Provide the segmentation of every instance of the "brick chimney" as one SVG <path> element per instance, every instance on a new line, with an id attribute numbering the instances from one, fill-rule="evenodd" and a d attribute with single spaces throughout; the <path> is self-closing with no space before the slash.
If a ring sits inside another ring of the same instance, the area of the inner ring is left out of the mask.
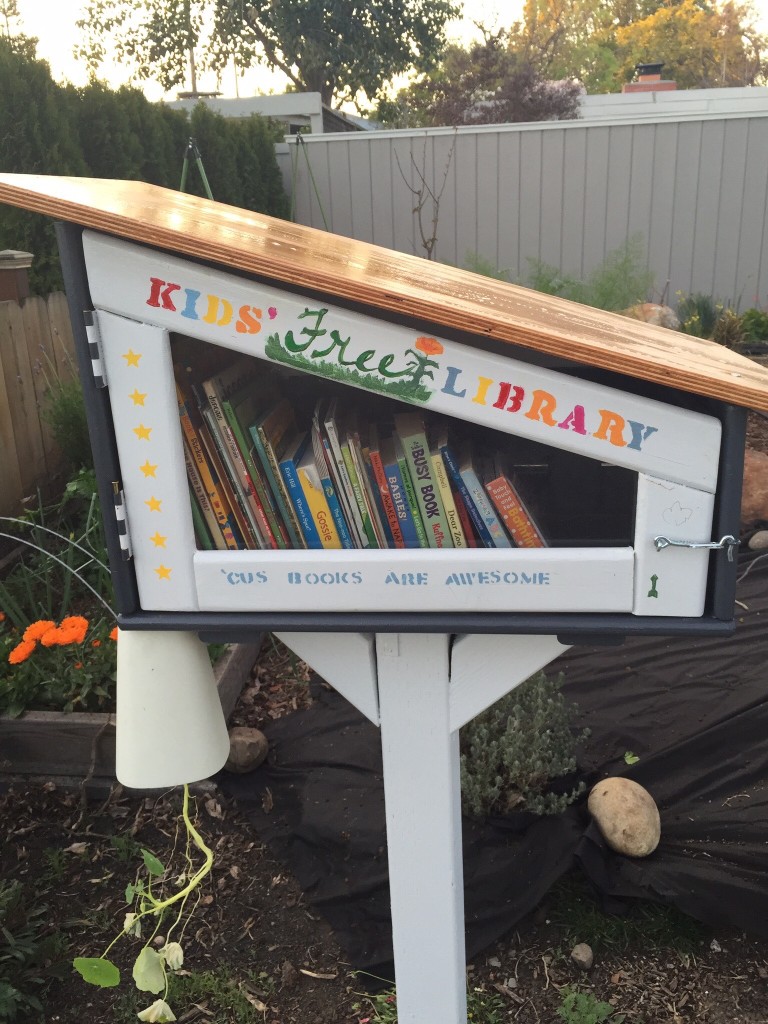
<path id="1" fill-rule="evenodd" d="M 28 274 L 33 258 L 33 254 L 27 252 L 7 249 L 0 251 L 0 301 L 15 301 L 19 303 L 30 295 Z"/>
<path id="2" fill-rule="evenodd" d="M 636 80 L 622 85 L 622 93 L 651 92 L 676 90 L 677 86 L 674 80 L 662 80 L 661 71 L 664 65 L 662 61 L 655 63 L 645 63 L 636 65 Z"/>

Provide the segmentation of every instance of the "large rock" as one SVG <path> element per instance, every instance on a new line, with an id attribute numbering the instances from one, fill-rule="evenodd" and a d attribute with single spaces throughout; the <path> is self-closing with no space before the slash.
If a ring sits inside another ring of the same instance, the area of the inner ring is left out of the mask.
<path id="1" fill-rule="evenodd" d="M 673 309 L 667 306 L 653 303 L 641 303 L 622 311 L 622 315 L 647 323 L 679 331 L 680 321 Z"/>
<path id="2" fill-rule="evenodd" d="M 741 511 L 741 520 L 742 528 L 748 527 L 758 521 L 768 521 L 768 455 L 747 447 L 745 451 L 745 459 Z"/>
<path id="3" fill-rule="evenodd" d="M 601 834 L 610 848 L 626 856 L 639 857 L 647 856 L 655 850 L 660 840 L 660 818 L 657 806 L 648 791 L 632 780 L 620 777 L 613 777 L 603 780 L 594 786 L 588 798 L 588 808 L 594 819 Z"/>

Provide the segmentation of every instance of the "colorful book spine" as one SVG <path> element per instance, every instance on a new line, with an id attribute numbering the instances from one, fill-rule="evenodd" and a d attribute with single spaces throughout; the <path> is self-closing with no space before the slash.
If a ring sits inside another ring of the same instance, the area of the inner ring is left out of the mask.
<path id="1" fill-rule="evenodd" d="M 284 452 L 279 456 L 279 468 L 286 486 L 287 492 L 295 510 L 307 547 L 311 549 L 320 549 L 324 546 L 317 531 L 311 510 L 303 491 L 298 472 L 298 467 L 309 440 L 309 434 L 305 432 L 293 436 L 288 442 Z"/>
<path id="2" fill-rule="evenodd" d="M 317 422 L 314 422 L 312 432 L 312 447 L 321 485 L 342 546 L 345 550 L 356 547 L 351 535 L 350 530 L 330 474 L 330 468 L 323 439 Z"/>
<path id="3" fill-rule="evenodd" d="M 192 508 L 194 517 L 196 510 L 205 523 L 207 534 L 211 541 L 211 546 L 221 549 L 226 548 L 218 523 L 198 470 L 185 439 L 183 439 L 183 446 L 186 470 L 191 492 L 194 497 Z M 204 534 L 197 529 L 199 521 L 195 518 L 195 526 L 199 539 L 204 540 Z"/>
<path id="4" fill-rule="evenodd" d="M 293 547 L 297 549 L 307 547 L 302 531 L 279 469 L 276 452 L 293 423 L 293 413 L 289 401 L 282 399 L 248 429 L 263 465 Z"/>
<path id="5" fill-rule="evenodd" d="M 452 492 L 457 511 L 468 547 L 472 548 L 476 548 L 478 544 L 472 522 L 466 505 L 462 497 L 456 488 L 452 486 Z"/>
<path id="6" fill-rule="evenodd" d="M 403 547 L 412 549 L 426 546 L 426 535 L 424 535 L 424 545 L 420 544 L 419 536 L 405 491 L 405 487 L 401 470 L 396 457 L 394 442 L 390 437 L 382 441 L 381 450 L 382 460 L 388 486 L 392 499 L 394 508 L 403 542 Z"/>
<path id="7" fill-rule="evenodd" d="M 413 487 L 406 457 L 399 439 L 396 434 L 393 439 L 395 448 L 397 461 L 403 486 L 403 491 L 414 527 L 418 541 L 416 546 L 425 548 L 430 546 L 426 531 L 422 521 L 418 503 Z"/>
<path id="8" fill-rule="evenodd" d="M 469 492 L 467 485 L 462 476 L 458 459 L 450 444 L 445 443 L 440 445 L 439 450 L 443 457 L 446 470 L 453 485 L 462 501 L 469 516 L 473 527 L 482 546 L 491 548 L 496 546 L 489 530 L 475 504 Z"/>
<path id="9" fill-rule="evenodd" d="M 372 429 L 371 438 L 371 446 L 369 450 L 369 459 L 378 494 L 380 498 L 384 515 L 392 538 L 392 542 L 395 548 L 406 548 L 399 518 L 389 484 L 377 438 L 377 431 Z"/>
<path id="10" fill-rule="evenodd" d="M 316 463 L 312 443 L 306 443 L 301 457 L 296 468 L 299 483 L 322 547 L 328 549 L 339 549 L 343 546 L 331 512 Z"/>
<path id="11" fill-rule="evenodd" d="M 224 399 L 216 378 L 209 378 L 202 385 L 213 418 L 210 430 L 218 432 L 222 460 L 230 475 L 231 481 L 254 533 L 263 548 L 276 548 L 277 544 L 250 474 L 231 427 L 224 413 L 223 404 Z"/>
<path id="12" fill-rule="evenodd" d="M 453 542 L 432 466 L 423 421 L 418 414 L 407 413 L 395 415 L 395 426 L 405 454 L 413 487 L 430 547 L 440 548 L 453 546 Z"/>
<path id="13" fill-rule="evenodd" d="M 328 456 L 328 462 L 332 472 L 335 470 L 334 478 L 351 533 L 356 547 L 365 548 L 371 545 L 363 527 L 362 518 L 353 491 L 351 482 L 341 448 L 340 436 L 336 420 L 336 399 L 331 402 L 322 424 L 324 447 Z"/>
<path id="14" fill-rule="evenodd" d="M 239 549 L 244 546 L 233 518 L 233 514 L 219 488 L 217 479 L 208 460 L 204 446 L 198 430 L 198 425 L 193 420 L 191 400 L 184 390 L 177 384 L 177 401 L 183 434 L 195 465 L 198 471 L 223 537 L 227 549 Z"/>
<path id="15" fill-rule="evenodd" d="M 451 488 L 443 458 L 439 450 L 433 450 L 430 456 L 435 477 L 448 524 L 453 546 L 457 548 L 464 548 L 468 546 Z"/>
<path id="16" fill-rule="evenodd" d="M 486 482 L 485 488 L 514 542 L 519 547 L 544 547 L 548 546 L 542 533 L 523 502 L 517 490 L 506 476 L 502 475 L 497 478 Z"/>
<path id="17" fill-rule="evenodd" d="M 197 542 L 199 546 L 202 550 L 213 550 L 215 546 L 209 527 L 201 508 L 197 501 L 197 496 L 190 484 L 189 489 L 194 531 Z"/>
<path id="18" fill-rule="evenodd" d="M 253 445 L 249 444 L 243 424 L 249 422 L 256 417 L 257 401 L 248 397 L 243 403 L 227 399 L 222 400 L 222 407 L 255 489 L 258 500 L 266 518 L 270 537 L 273 541 L 272 547 L 283 549 L 288 548 L 288 539 L 286 530 L 280 519 L 271 491 L 264 481 L 261 468 L 257 465 L 258 457 L 254 458 Z"/>
<path id="19" fill-rule="evenodd" d="M 483 486 L 481 479 L 472 462 L 471 458 L 464 458 L 460 467 L 461 476 L 467 487 L 468 492 L 492 538 L 495 547 L 506 548 L 514 546 L 506 532 Z"/>
<path id="20" fill-rule="evenodd" d="M 359 512 L 367 547 L 378 548 L 379 544 L 371 518 L 362 484 L 359 478 L 348 437 L 341 442 L 341 453 L 355 501 Z"/>

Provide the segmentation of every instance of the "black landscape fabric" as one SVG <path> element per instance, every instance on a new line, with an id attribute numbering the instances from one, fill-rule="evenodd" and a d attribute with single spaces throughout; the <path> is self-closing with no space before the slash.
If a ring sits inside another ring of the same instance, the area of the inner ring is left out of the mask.
<path id="1" fill-rule="evenodd" d="M 588 787 L 607 775 L 626 775 L 646 787 L 659 805 L 663 833 L 658 849 L 649 858 L 633 859 L 614 854 L 606 846 L 586 812 L 586 797 L 560 815 L 541 818 L 522 815 L 480 823 L 464 821 L 464 858 L 467 953 L 470 958 L 508 931 L 539 903 L 552 885 L 577 861 L 610 907 L 637 898 L 669 903 L 711 926 L 735 926 L 757 936 L 768 937 L 768 555 L 745 553 L 740 560 L 736 635 L 724 640 L 637 638 L 612 648 L 572 648 L 546 670 L 565 673 L 564 694 L 578 706 L 572 724 L 592 730 L 579 756 L 581 773 Z M 220 775 L 221 789 L 236 798 L 260 836 L 299 881 L 310 904 L 328 920 L 353 967 L 383 976 L 391 972 L 392 954 L 379 731 L 316 677 L 314 706 L 274 722 L 267 730 L 271 748 L 270 761 L 251 776 Z M 628 750 L 640 758 L 631 768 L 623 760 Z"/>

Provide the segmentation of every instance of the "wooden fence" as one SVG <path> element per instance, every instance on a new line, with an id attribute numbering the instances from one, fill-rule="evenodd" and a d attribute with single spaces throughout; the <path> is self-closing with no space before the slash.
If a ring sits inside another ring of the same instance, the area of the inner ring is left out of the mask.
<path id="1" fill-rule="evenodd" d="M 69 379 L 76 373 L 73 340 L 66 299 L 64 293 L 55 293 L 45 297 L 28 298 L 22 305 L 12 301 L 0 302 L 0 515 L 16 515 L 21 509 L 23 499 L 35 495 L 38 488 L 45 494 L 50 493 L 51 485 L 63 468 L 63 456 L 57 445 L 51 428 L 43 416 L 46 392 L 57 379 Z"/>

